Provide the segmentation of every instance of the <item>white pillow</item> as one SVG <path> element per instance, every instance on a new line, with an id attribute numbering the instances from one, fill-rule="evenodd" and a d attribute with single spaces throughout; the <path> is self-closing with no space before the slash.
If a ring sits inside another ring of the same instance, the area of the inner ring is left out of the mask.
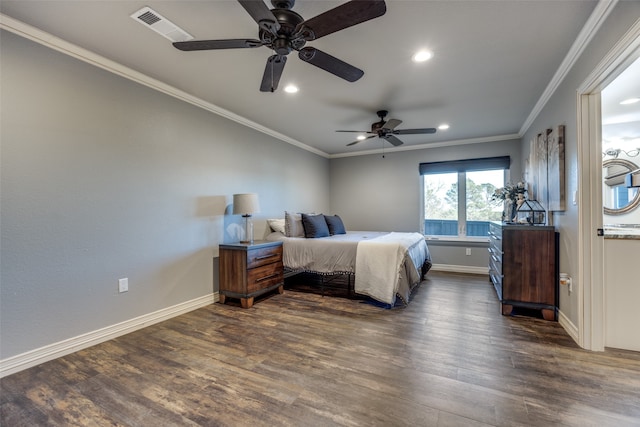
<path id="1" fill-rule="evenodd" d="M 280 232 L 284 234 L 285 234 L 285 219 L 267 219 L 268 224 L 273 231 L 276 232 Z"/>

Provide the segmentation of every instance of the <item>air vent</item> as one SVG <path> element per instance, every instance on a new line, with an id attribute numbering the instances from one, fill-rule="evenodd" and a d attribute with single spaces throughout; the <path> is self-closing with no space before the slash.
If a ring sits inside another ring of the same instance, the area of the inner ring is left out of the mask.
<path id="1" fill-rule="evenodd" d="M 166 38 L 173 42 L 186 41 L 194 39 L 190 34 L 183 30 L 161 15 L 148 7 L 145 7 L 130 15 L 132 18 L 146 27 L 151 29 Z"/>

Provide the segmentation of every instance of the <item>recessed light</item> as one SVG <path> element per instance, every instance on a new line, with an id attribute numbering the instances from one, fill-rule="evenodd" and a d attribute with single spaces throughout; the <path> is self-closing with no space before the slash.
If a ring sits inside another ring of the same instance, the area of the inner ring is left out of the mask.
<path id="1" fill-rule="evenodd" d="M 638 102 L 640 102 L 640 98 L 631 98 L 624 100 L 619 104 L 623 105 L 627 105 L 634 104 Z"/>
<path id="2" fill-rule="evenodd" d="M 438 129 L 442 130 L 446 130 L 450 128 L 451 127 L 447 124 L 442 124 L 438 126 Z"/>
<path id="3" fill-rule="evenodd" d="M 413 61 L 418 63 L 420 62 L 424 62 L 432 58 L 434 54 L 430 51 L 426 50 L 422 50 L 415 53 L 412 58 Z"/>
<path id="4" fill-rule="evenodd" d="M 357 138 L 357 140 L 362 140 L 366 139 L 366 136 L 364 135 L 358 135 Z"/>
<path id="5" fill-rule="evenodd" d="M 296 86 L 292 84 L 288 85 L 284 88 L 284 90 L 285 92 L 290 93 L 297 93 L 299 90 L 300 89 Z"/>

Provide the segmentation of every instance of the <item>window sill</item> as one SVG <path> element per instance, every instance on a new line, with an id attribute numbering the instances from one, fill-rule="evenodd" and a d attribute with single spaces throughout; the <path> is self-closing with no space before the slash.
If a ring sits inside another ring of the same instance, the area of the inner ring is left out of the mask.
<path id="1" fill-rule="evenodd" d="M 454 243 L 452 244 L 459 243 L 472 243 L 485 244 L 489 242 L 488 237 L 471 237 L 467 236 L 463 237 L 453 236 L 431 236 L 425 235 L 425 239 L 427 242 L 431 242 Z"/>

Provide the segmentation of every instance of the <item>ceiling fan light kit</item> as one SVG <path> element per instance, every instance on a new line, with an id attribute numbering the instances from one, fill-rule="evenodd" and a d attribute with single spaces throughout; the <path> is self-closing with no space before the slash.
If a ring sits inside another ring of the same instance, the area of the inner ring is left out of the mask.
<path id="1" fill-rule="evenodd" d="M 274 8 L 270 10 L 262 0 L 237 0 L 259 26 L 259 39 L 194 40 L 174 42 L 173 46 L 182 51 L 188 51 L 267 47 L 275 53 L 268 58 L 260 87 L 261 92 L 273 92 L 277 89 L 286 61 L 287 55 L 293 50 L 298 51 L 298 56 L 301 60 L 337 76 L 349 82 L 355 82 L 363 76 L 363 71 L 316 48 L 305 46 L 306 43 L 347 28 L 381 16 L 386 12 L 385 0 L 352 0 L 307 20 L 292 10 L 296 0 L 270 0 Z"/>

